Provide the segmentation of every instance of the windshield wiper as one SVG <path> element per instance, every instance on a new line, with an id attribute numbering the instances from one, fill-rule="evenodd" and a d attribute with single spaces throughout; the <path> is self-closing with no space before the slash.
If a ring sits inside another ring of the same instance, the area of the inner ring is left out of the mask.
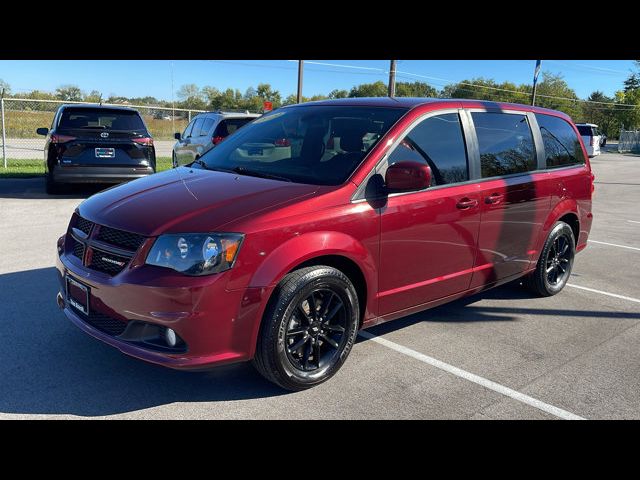
<path id="1" fill-rule="evenodd" d="M 200 166 L 204 169 L 209 170 L 216 170 L 216 169 L 209 167 L 204 161 L 199 158 L 198 158 L 194 160 L 190 165 L 196 164 Z"/>
<path id="2" fill-rule="evenodd" d="M 241 175 L 253 176 L 263 178 L 278 180 L 289 182 L 292 182 L 292 180 L 288 178 L 260 171 L 248 169 L 242 166 L 236 166 L 230 170 Z"/>

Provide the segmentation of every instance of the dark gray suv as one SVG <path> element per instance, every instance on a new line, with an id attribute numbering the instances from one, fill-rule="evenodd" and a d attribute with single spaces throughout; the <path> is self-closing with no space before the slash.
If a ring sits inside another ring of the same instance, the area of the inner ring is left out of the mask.
<path id="1" fill-rule="evenodd" d="M 222 112 L 201 113 L 193 118 L 182 134 L 176 132 L 175 137 L 177 141 L 173 147 L 172 160 L 174 167 L 191 163 L 241 127 L 260 116 L 259 114 Z"/>
<path id="2" fill-rule="evenodd" d="M 127 107 L 92 105 L 65 104 L 59 107 L 54 117 L 51 128 L 38 128 L 36 133 L 46 136 L 44 151 L 46 187 L 48 193 L 61 193 L 67 183 L 119 183 L 153 174 L 156 169 L 156 155 L 152 137 L 139 112 Z"/>

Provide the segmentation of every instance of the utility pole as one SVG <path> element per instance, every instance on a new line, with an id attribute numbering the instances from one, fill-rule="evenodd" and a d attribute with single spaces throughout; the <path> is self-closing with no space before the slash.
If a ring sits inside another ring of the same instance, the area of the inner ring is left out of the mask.
<path id="1" fill-rule="evenodd" d="M 172 114 L 171 118 L 172 122 L 172 130 L 175 134 L 175 113 L 174 92 L 174 83 L 173 66 L 173 62 L 171 62 L 171 94 L 172 110 Z"/>
<path id="2" fill-rule="evenodd" d="M 388 92 L 388 96 L 390 97 L 394 97 L 395 95 L 395 87 L 396 65 L 396 60 L 391 60 L 390 63 L 389 77 Z"/>
<path id="3" fill-rule="evenodd" d="M 299 60 L 298 69 L 298 76 L 297 97 L 297 103 L 301 103 L 302 102 L 302 98 L 303 76 L 303 70 L 304 62 L 303 60 Z"/>
<path id="4" fill-rule="evenodd" d="M 536 106 L 535 105 L 537 86 L 537 81 L 540 70 L 541 64 L 541 60 L 537 60 L 534 72 L 533 83 L 533 87 L 531 103 L 532 106 Z"/>
<path id="5" fill-rule="evenodd" d="M 5 89 L 3 88 L 0 94 L 0 114 L 1 118 L 2 136 L 2 151 L 3 155 L 4 169 L 7 169 L 6 145 L 5 119 L 4 102 Z"/>

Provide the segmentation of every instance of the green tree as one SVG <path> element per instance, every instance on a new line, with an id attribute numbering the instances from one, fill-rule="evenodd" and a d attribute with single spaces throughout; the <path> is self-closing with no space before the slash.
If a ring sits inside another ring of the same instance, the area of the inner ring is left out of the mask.
<path id="1" fill-rule="evenodd" d="M 487 79 L 482 77 L 478 77 L 445 86 L 441 92 L 439 97 L 448 98 L 462 98 L 501 102 L 520 103 L 528 103 L 530 94 L 525 85 L 517 86 L 510 82 L 505 82 L 499 83 L 492 79 Z"/>
<path id="2" fill-rule="evenodd" d="M 4 88 L 4 91 L 5 95 L 9 95 L 11 93 L 11 89 L 9 84 L 2 79 L 0 79 L 0 91 L 1 93 Z"/>
<path id="3" fill-rule="evenodd" d="M 624 92 L 626 92 L 640 88 L 640 75 L 636 73 L 632 73 L 624 82 Z"/>
<path id="4" fill-rule="evenodd" d="M 99 103 L 102 99 L 102 95 L 99 91 L 95 90 L 92 90 L 89 94 L 85 96 L 83 100 L 87 102 L 95 103 Z"/>
<path id="5" fill-rule="evenodd" d="M 186 84 L 181 86 L 177 93 L 177 97 L 180 99 L 179 106 L 180 108 L 205 110 L 207 103 L 204 95 L 198 86 L 194 84 Z"/>
<path id="6" fill-rule="evenodd" d="M 560 74 L 554 74 L 547 72 L 543 72 L 543 81 L 538 84 L 536 101 L 536 105 L 552 109 L 559 110 L 571 116 L 574 120 L 578 120 L 582 115 L 582 103 L 578 101 L 578 98 L 574 90 L 570 88 L 566 82 Z"/>
<path id="7" fill-rule="evenodd" d="M 415 81 L 411 83 L 409 82 L 398 82 L 396 85 L 396 96 L 401 97 L 437 97 L 438 93 L 436 89 L 428 84 L 424 82 Z"/>
<path id="8" fill-rule="evenodd" d="M 276 90 L 273 90 L 270 84 L 261 83 L 257 85 L 256 94 L 257 96 L 264 101 L 270 101 L 273 103 L 273 107 L 276 108 L 282 103 L 280 92 Z"/>
<path id="9" fill-rule="evenodd" d="M 74 85 L 62 85 L 55 89 L 57 99 L 68 101 L 83 101 L 84 94 L 78 86 Z"/>
<path id="10" fill-rule="evenodd" d="M 627 130 L 640 128 L 640 88 L 638 89 L 630 90 L 627 92 L 621 91 L 617 91 L 615 95 L 617 104 L 623 105 L 623 106 L 616 108 L 615 115 L 619 127 Z M 626 105 L 630 105 L 632 107 L 627 107 Z"/>
<path id="11" fill-rule="evenodd" d="M 616 108 L 614 103 L 615 99 L 607 96 L 602 91 L 595 91 L 590 94 L 587 100 L 593 102 L 603 102 L 601 103 L 585 103 L 582 107 L 582 118 L 585 122 L 597 124 L 604 133 L 610 138 L 617 136 L 619 129 L 619 120 L 616 116 Z M 610 103 L 611 105 L 605 105 L 602 103 Z"/>
<path id="12" fill-rule="evenodd" d="M 349 95 L 349 91 L 345 90 L 334 89 L 328 94 L 328 98 L 333 99 L 343 98 L 347 98 Z"/>
<path id="13" fill-rule="evenodd" d="M 380 81 L 376 81 L 378 82 L 361 84 L 352 88 L 349 93 L 349 97 L 383 97 L 388 95 L 388 89 L 384 82 Z"/>

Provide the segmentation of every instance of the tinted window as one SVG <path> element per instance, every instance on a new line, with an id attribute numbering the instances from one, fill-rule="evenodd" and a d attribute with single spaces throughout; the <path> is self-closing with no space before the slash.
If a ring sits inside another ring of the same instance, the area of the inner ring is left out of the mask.
<path id="1" fill-rule="evenodd" d="M 472 116 L 479 144 L 481 164 L 481 174 L 482 178 L 506 175 L 535 170 L 537 166 L 535 150 L 533 139 L 526 115 L 495 113 L 473 112 Z"/>
<path id="2" fill-rule="evenodd" d="M 206 136 L 213 126 L 214 122 L 214 118 L 206 118 L 202 124 L 202 126 L 200 132 L 200 136 Z"/>
<path id="3" fill-rule="evenodd" d="M 215 136 L 220 136 L 225 137 L 233 133 L 238 129 L 253 120 L 255 118 L 239 118 L 233 119 L 225 119 L 221 121 L 216 129 Z"/>
<path id="4" fill-rule="evenodd" d="M 182 135 L 182 138 L 187 138 L 191 136 L 192 129 L 195 122 L 195 119 L 191 121 L 185 129 Z"/>
<path id="5" fill-rule="evenodd" d="M 418 161 L 426 163 L 432 168 L 432 185 L 441 185 L 465 181 L 469 179 L 466 151 L 461 123 L 457 113 L 450 113 L 427 118 L 414 128 L 403 140 L 389 157 L 388 164 L 390 165 L 399 161 L 408 160 Z"/>
<path id="6" fill-rule="evenodd" d="M 254 120 L 246 125 L 201 157 L 205 165 L 191 167 L 224 170 L 234 169 L 239 174 L 277 177 L 296 182 L 312 184 L 333 185 L 344 183 L 380 138 L 407 110 L 402 108 L 391 108 L 347 106 L 303 106 L 281 108 Z"/>
<path id="7" fill-rule="evenodd" d="M 540 128 L 544 144 L 546 159 L 546 164 L 548 168 L 560 167 L 561 166 L 585 163 L 583 152 L 578 137 L 570 124 L 560 118 L 548 115 L 540 114 L 536 114 L 536 118 Z"/>
<path id="8" fill-rule="evenodd" d="M 59 126 L 65 129 L 98 129 L 107 130 L 146 131 L 143 121 L 137 111 L 116 110 L 112 110 L 104 108 L 65 108 L 62 114 Z"/>
<path id="9" fill-rule="evenodd" d="M 590 126 L 578 125 L 577 127 L 579 132 L 581 136 L 592 136 L 593 134 L 592 127 Z"/>
<path id="10" fill-rule="evenodd" d="M 192 130 L 190 134 L 191 137 L 195 137 L 199 136 L 201 128 L 204 122 L 204 118 L 196 118 Z"/>

